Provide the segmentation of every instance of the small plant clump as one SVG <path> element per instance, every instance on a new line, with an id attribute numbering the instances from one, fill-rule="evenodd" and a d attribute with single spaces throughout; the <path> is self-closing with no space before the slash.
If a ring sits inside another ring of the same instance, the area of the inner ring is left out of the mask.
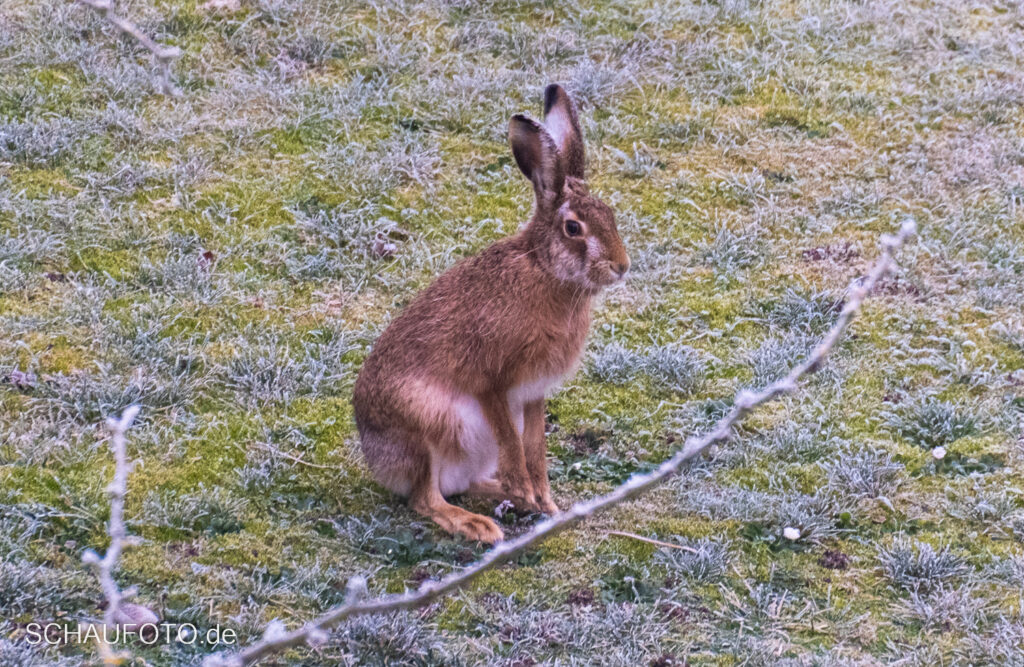
<path id="1" fill-rule="evenodd" d="M 926 449 L 948 446 L 961 438 L 977 434 L 980 430 L 979 419 L 970 413 L 966 405 L 940 400 L 932 396 L 928 396 L 921 399 L 914 400 L 885 415 L 886 424 L 901 437 L 913 444 Z"/>
<path id="2" fill-rule="evenodd" d="M 878 551 L 878 559 L 885 574 L 892 583 L 906 590 L 931 590 L 943 584 L 966 575 L 971 569 L 966 560 L 952 552 L 948 545 L 937 548 L 928 543 L 900 538 L 888 547 L 881 547 Z"/>

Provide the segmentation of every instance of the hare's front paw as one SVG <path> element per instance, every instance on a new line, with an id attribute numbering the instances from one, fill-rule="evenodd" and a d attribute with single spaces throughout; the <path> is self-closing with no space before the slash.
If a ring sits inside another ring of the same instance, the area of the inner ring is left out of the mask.
<path id="1" fill-rule="evenodd" d="M 529 479 L 506 477 L 500 479 L 499 482 L 502 497 L 512 502 L 518 510 L 534 511 L 538 511 L 535 500 L 537 496 L 532 484 Z"/>
<path id="2" fill-rule="evenodd" d="M 537 503 L 539 511 L 550 516 L 554 516 L 561 511 L 551 498 L 539 498 Z"/>

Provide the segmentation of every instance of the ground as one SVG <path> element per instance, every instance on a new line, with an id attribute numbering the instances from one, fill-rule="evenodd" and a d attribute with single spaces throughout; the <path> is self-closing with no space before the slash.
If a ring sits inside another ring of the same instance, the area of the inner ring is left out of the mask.
<path id="1" fill-rule="evenodd" d="M 921 232 L 828 365 L 799 394 L 757 412 L 733 439 L 660 490 L 561 535 L 423 612 L 349 622 L 317 651 L 292 650 L 280 664 L 643 665 L 1024 664 L 1024 496 L 1024 7 L 1017 1 L 780 0 L 539 2 L 250 0 L 216 9 L 186 0 L 117 3 L 149 35 L 184 52 L 172 66 L 179 97 L 163 96 L 147 54 L 87 8 L 62 0 L 4 0 L 0 19 L 0 662 L 77 664 L 96 659 L 93 646 L 68 644 L 46 651 L 28 644 L 27 623 L 99 618 L 100 587 L 81 563 L 85 548 L 104 549 L 112 460 L 102 419 L 138 402 L 141 422 L 131 430 L 128 529 L 141 543 L 125 553 L 117 579 L 169 622 L 231 628 L 250 641 L 274 618 L 291 626 L 342 600 L 349 576 L 366 575 L 371 592 L 400 591 L 458 568 L 483 552 L 424 523 L 373 481 L 361 461 L 349 397 L 359 365 L 390 318 L 439 272 L 518 228 L 529 216 L 531 190 L 512 162 L 504 135 L 511 113 L 538 113 L 544 85 L 561 81 L 580 103 L 592 188 L 614 207 L 634 269 L 597 307 L 582 369 L 549 402 L 551 478 L 561 506 L 599 494 L 659 461 L 721 413 L 738 390 L 771 382 L 802 357 L 835 317 L 848 288 L 878 254 L 877 238 L 913 215 Z M 134 646 L 149 664 L 195 664 L 209 645 Z M 537 519 L 507 515 L 505 532 L 517 535 Z M 659 547 L 610 530 L 692 548 Z"/>

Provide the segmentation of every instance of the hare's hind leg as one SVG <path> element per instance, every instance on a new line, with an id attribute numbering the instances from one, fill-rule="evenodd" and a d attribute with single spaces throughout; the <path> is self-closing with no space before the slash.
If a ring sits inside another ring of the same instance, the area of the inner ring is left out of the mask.
<path id="1" fill-rule="evenodd" d="M 409 504 L 413 510 L 431 519 L 447 532 L 462 535 L 468 539 L 492 544 L 504 538 L 503 533 L 493 520 L 485 516 L 476 514 L 448 503 L 441 494 L 439 483 L 439 469 L 440 461 L 437 456 L 431 455 L 430 466 L 425 466 L 421 475 L 413 481 Z"/>

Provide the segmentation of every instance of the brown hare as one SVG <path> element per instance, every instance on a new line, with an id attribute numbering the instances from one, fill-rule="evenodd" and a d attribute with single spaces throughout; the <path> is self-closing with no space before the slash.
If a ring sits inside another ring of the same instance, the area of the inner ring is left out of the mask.
<path id="1" fill-rule="evenodd" d="M 535 206 L 531 220 L 519 233 L 494 244 L 443 273 L 394 320 L 375 344 L 356 381 L 353 402 L 364 455 L 375 477 L 389 490 L 409 498 L 410 506 L 449 532 L 491 544 L 504 538 L 494 520 L 449 504 L 444 497 L 462 493 L 509 500 L 519 509 L 555 514 L 559 511 L 551 497 L 546 462 L 545 395 L 577 367 L 588 330 L 592 298 L 603 288 L 622 279 L 630 263 L 617 230 L 612 209 L 589 192 L 584 180 L 584 149 L 576 109 L 566 92 L 556 84 L 545 90 L 543 125 L 521 114 L 511 117 L 508 137 L 517 165 L 534 186 Z"/>

